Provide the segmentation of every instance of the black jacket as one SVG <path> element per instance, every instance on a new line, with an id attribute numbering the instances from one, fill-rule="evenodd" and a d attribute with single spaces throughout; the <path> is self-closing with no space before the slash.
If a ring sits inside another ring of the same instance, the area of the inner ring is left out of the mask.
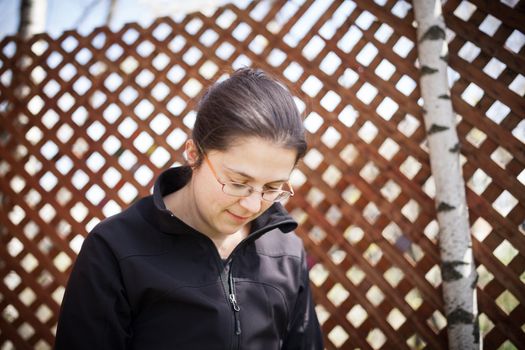
<path id="1" fill-rule="evenodd" d="M 123 212 L 105 220 L 95 227 L 85 240 L 69 279 L 61 309 L 56 338 L 55 349 L 149 349 L 221 350 L 226 349 L 270 350 L 275 349 L 322 349 L 322 338 L 311 298 L 303 244 L 292 231 L 297 225 L 279 204 L 273 205 L 252 223 L 251 233 L 232 253 L 226 261 L 222 260 L 212 241 L 175 217 L 166 209 L 162 197 L 179 189 L 188 181 L 192 171 L 185 167 L 169 169 L 160 176 L 155 185 L 153 195 L 140 200 Z"/>

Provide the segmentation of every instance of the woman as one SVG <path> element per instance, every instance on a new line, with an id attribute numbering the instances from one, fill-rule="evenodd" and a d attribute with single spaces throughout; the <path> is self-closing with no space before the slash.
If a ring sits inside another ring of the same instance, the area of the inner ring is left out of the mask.
<path id="1" fill-rule="evenodd" d="M 201 101 L 191 139 L 185 144 L 186 166 L 168 169 L 156 180 L 153 195 L 142 199 L 120 214 L 105 220 L 93 229 L 86 239 L 71 274 L 62 305 L 56 340 L 56 349 L 313 349 L 322 349 L 322 337 L 312 302 L 303 246 L 299 238 L 292 232 L 297 225 L 278 202 L 294 194 L 288 179 L 294 167 L 307 150 L 301 118 L 290 93 L 277 82 L 258 70 L 242 69 L 223 82 L 211 87 Z"/>

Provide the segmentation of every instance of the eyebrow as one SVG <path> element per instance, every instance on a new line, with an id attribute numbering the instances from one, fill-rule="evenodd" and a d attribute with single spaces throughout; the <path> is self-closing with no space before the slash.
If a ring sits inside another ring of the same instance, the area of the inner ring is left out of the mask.
<path id="1" fill-rule="evenodd" d="M 228 171 L 236 174 L 248 179 L 249 180 L 255 180 L 252 176 L 241 171 L 236 170 L 231 168 L 227 166 L 225 166 L 226 170 L 228 170 Z M 285 183 L 289 181 L 289 179 L 283 179 L 281 180 L 275 180 L 267 183 Z"/>

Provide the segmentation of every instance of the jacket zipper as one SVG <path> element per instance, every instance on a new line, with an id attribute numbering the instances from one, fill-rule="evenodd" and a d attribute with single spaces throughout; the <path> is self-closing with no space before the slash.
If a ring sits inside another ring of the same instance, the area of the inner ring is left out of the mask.
<path id="1" fill-rule="evenodd" d="M 232 309 L 233 313 L 234 321 L 234 327 L 233 331 L 234 335 L 234 341 L 233 339 L 232 349 L 240 349 L 240 342 L 241 326 L 239 314 L 240 310 L 240 306 L 238 304 L 235 291 L 235 283 L 232 272 L 232 258 L 230 257 L 227 262 L 221 274 L 221 278 L 223 286 L 227 301 L 230 305 Z"/>
<path id="2" fill-rule="evenodd" d="M 230 262 L 229 277 L 228 276 L 229 286 L 229 299 L 233 309 L 234 313 L 235 331 L 235 335 L 239 336 L 241 333 L 241 327 L 239 315 L 240 310 L 240 306 L 238 304 L 236 299 L 235 288 L 235 284 L 232 271 L 232 262 Z"/>
<path id="3" fill-rule="evenodd" d="M 241 322 L 240 321 L 240 307 L 237 301 L 235 289 L 235 283 L 233 275 L 233 258 L 236 251 L 238 250 L 249 241 L 257 238 L 263 234 L 277 227 L 282 223 L 269 226 L 251 233 L 251 234 L 238 244 L 229 256 L 221 277 L 225 293 L 228 293 L 228 300 L 233 310 L 234 322 L 234 328 L 235 340 L 234 349 L 240 349 Z"/>

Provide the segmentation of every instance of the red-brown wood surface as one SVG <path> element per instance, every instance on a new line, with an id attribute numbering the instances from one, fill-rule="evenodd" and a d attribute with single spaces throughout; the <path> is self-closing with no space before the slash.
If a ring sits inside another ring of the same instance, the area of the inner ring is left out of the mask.
<path id="1" fill-rule="evenodd" d="M 182 144 L 191 131 L 197 101 L 206 86 L 244 64 L 260 67 L 280 78 L 296 94 L 307 125 L 310 150 L 292 177 L 297 194 L 286 205 L 301 224 L 298 230 L 310 255 L 312 287 L 328 349 L 447 349 L 446 328 L 440 285 L 438 231 L 433 198 L 434 193 L 418 86 L 417 44 L 411 5 L 403 1 L 280 0 L 251 2 L 242 9 L 230 4 L 206 14 L 196 13 L 175 19 L 160 18 L 146 28 L 130 23 L 114 33 L 102 26 L 85 37 L 72 30 L 55 39 L 43 33 L 24 42 L 10 36 L 0 41 L 0 167 L 1 183 L 0 240 L 0 346 L 4 349 L 52 348 L 60 303 L 70 269 L 84 237 L 95 224 L 150 192 L 154 179 L 163 169 L 182 162 Z M 487 349 L 525 348 L 525 171 L 525 108 L 524 1 L 497 2 L 448 0 L 445 4 L 452 101 L 457 115 L 464 177 L 466 183 L 474 253 L 479 274 L 478 291 L 481 331 Z"/>

